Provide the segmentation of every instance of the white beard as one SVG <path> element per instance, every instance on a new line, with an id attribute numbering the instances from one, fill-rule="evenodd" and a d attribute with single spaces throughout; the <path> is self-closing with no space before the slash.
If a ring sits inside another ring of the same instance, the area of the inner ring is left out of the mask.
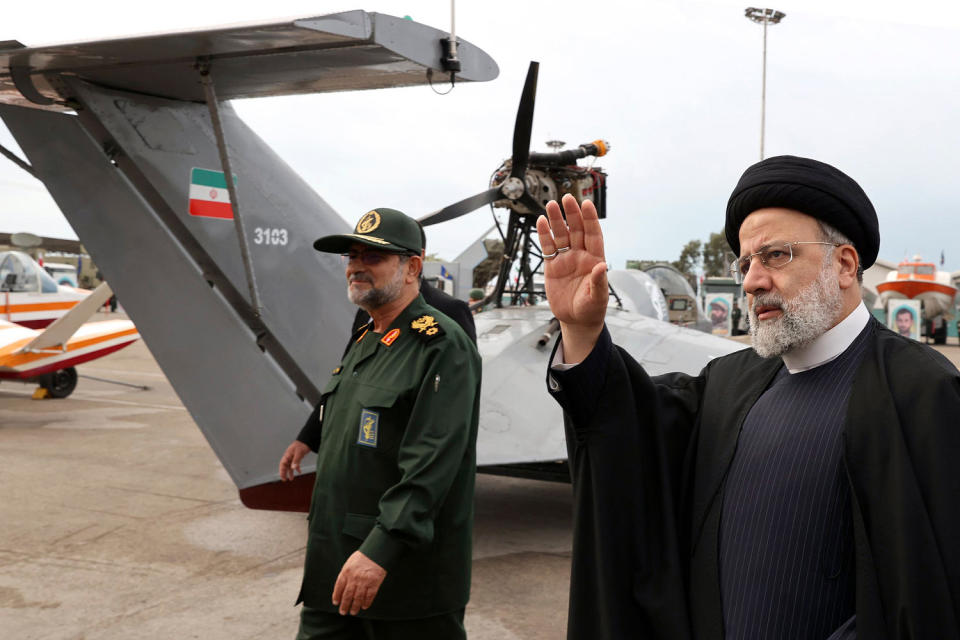
<path id="1" fill-rule="evenodd" d="M 403 286 L 404 268 L 398 268 L 393 279 L 381 288 L 370 288 L 364 291 L 354 289 L 348 285 L 348 297 L 352 303 L 368 311 L 384 305 L 398 298 Z M 358 275 L 352 281 L 359 281 L 372 282 L 366 275 Z"/>
<path id="2" fill-rule="evenodd" d="M 838 278 L 829 261 L 825 260 L 817 279 L 799 292 L 794 298 L 787 300 L 775 293 L 762 294 L 754 297 L 749 308 L 750 330 L 753 350 L 762 357 L 780 356 L 794 349 L 808 345 L 836 324 L 842 311 L 843 301 Z M 767 305 L 781 307 L 781 316 L 771 320 L 759 321 L 755 309 Z"/>

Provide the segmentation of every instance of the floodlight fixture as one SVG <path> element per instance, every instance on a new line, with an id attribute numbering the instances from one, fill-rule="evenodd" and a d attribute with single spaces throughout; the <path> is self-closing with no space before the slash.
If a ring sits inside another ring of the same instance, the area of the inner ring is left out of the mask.
<path id="1" fill-rule="evenodd" d="M 745 16 L 749 19 L 757 23 L 764 23 L 777 24 L 787 15 L 780 11 L 767 8 L 761 9 L 759 8 L 749 7 L 745 9 Z"/>

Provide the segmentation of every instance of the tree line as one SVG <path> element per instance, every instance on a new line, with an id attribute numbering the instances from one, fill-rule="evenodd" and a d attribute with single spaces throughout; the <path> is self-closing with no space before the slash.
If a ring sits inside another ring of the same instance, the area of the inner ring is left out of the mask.
<path id="1" fill-rule="evenodd" d="M 722 231 L 712 233 L 706 242 L 696 239 L 688 241 L 682 248 L 678 259 L 669 263 L 675 268 L 686 276 L 695 289 L 697 274 L 701 267 L 704 277 L 730 277 L 729 267 L 735 257 L 730 250 L 725 237 Z"/>

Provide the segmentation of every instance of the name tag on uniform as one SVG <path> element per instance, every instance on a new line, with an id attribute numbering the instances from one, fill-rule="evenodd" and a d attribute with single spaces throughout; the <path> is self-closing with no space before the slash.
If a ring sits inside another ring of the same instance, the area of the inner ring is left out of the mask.
<path id="1" fill-rule="evenodd" d="M 359 427 L 357 444 L 374 448 L 376 448 L 378 443 L 378 429 L 379 413 L 364 408 L 361 413 Z"/>

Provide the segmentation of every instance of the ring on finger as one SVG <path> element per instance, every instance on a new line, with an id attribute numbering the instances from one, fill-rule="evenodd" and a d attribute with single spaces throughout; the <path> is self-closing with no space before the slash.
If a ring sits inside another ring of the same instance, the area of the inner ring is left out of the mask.
<path id="1" fill-rule="evenodd" d="M 555 253 L 557 254 L 565 252 L 570 250 L 571 246 L 567 246 L 563 247 L 559 247 L 557 248 Z"/>
<path id="2" fill-rule="evenodd" d="M 560 253 L 559 249 L 550 254 L 545 254 L 541 257 L 545 260 L 549 260 L 554 258 Z"/>

